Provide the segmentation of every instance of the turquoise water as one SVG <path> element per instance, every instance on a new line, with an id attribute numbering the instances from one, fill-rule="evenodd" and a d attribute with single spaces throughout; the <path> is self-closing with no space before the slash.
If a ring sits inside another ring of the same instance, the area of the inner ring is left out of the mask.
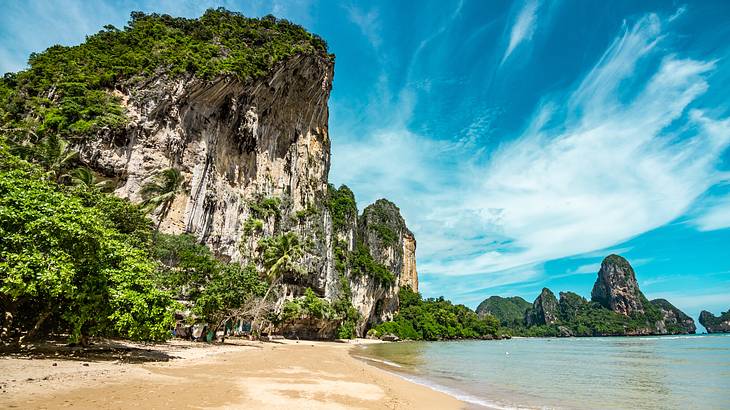
<path id="1" fill-rule="evenodd" d="M 380 361 L 382 367 L 412 380 L 450 393 L 473 404 L 497 408 L 654 409 L 730 409 L 730 335 L 698 335 L 694 336 L 541 339 L 517 339 L 498 341 L 410 342 L 369 345 L 354 353 Z"/>

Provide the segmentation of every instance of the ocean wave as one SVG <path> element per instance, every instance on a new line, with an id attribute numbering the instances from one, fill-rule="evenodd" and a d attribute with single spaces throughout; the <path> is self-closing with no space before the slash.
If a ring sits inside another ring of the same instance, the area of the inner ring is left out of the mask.
<path id="1" fill-rule="evenodd" d="M 396 363 L 385 360 L 361 356 L 353 356 L 353 357 L 358 359 L 370 361 L 388 365 L 393 367 L 402 368 L 402 366 Z"/>

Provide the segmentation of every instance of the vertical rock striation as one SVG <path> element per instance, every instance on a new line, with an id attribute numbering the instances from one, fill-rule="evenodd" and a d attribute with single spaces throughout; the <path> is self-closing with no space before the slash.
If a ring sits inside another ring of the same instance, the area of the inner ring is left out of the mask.
<path id="1" fill-rule="evenodd" d="M 341 275 L 345 275 L 352 291 L 352 301 L 364 318 L 358 329 L 361 333 L 371 324 L 391 317 L 398 307 L 397 295 L 400 286 L 418 287 L 415 259 L 416 242 L 395 205 L 383 199 L 366 208 L 360 219 L 357 214 L 335 215 L 329 203 L 328 175 L 330 164 L 330 141 L 328 131 L 328 102 L 334 70 L 333 61 L 325 55 L 298 54 L 277 65 L 265 77 L 245 83 L 225 75 L 208 82 L 191 75 L 173 78 L 162 74 L 119 94 L 131 121 L 124 131 L 106 132 L 77 146 L 82 161 L 97 171 L 120 180 L 115 193 L 136 202 L 141 201 L 141 188 L 162 169 L 175 167 L 185 178 L 184 191 L 176 197 L 171 210 L 161 222 L 161 231 L 168 233 L 193 233 L 224 261 L 255 262 L 258 240 L 290 231 L 296 232 L 308 247 L 302 264 L 309 273 L 305 278 L 285 279 L 283 299 L 300 296 L 308 286 L 318 295 L 333 301 L 344 294 Z M 368 275 L 351 275 L 347 260 L 338 260 L 337 251 L 345 251 L 344 259 L 357 250 L 358 242 L 395 276 L 395 283 L 384 285 Z"/>

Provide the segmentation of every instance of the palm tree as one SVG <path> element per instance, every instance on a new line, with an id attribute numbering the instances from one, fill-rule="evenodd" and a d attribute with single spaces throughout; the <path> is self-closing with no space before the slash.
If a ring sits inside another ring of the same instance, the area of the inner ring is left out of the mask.
<path id="1" fill-rule="evenodd" d="M 46 175 L 49 179 L 59 182 L 66 176 L 65 172 L 78 157 L 78 152 L 70 148 L 70 144 L 67 141 L 55 134 L 51 134 L 44 137 L 39 137 L 30 130 L 14 129 L 8 129 L 2 128 L 0 131 L 9 132 L 28 133 L 26 137 L 15 138 L 11 140 L 11 148 L 12 152 L 24 159 L 41 165 L 46 171 Z"/>
<path id="2" fill-rule="evenodd" d="M 160 171 L 154 181 L 146 183 L 141 189 L 140 194 L 144 200 L 143 205 L 146 212 L 150 212 L 160 207 L 158 214 L 158 222 L 156 228 L 156 234 L 158 233 L 162 222 L 165 218 L 171 209 L 173 201 L 181 190 L 184 179 L 180 171 L 174 168 L 170 168 Z"/>
<path id="3" fill-rule="evenodd" d="M 85 187 L 87 189 L 95 188 L 104 191 L 110 190 L 113 186 L 113 181 L 109 180 L 103 180 L 99 181 L 93 171 L 85 167 L 81 167 L 73 170 L 69 173 L 70 180 L 72 185 L 81 186 Z"/>
<path id="4" fill-rule="evenodd" d="M 53 133 L 42 140 L 35 150 L 37 160 L 46 170 L 46 175 L 50 178 L 58 182 L 66 175 L 65 171 L 78 156 L 78 152 L 70 148 L 67 141 Z"/>
<path id="5" fill-rule="evenodd" d="M 270 284 L 262 300 L 261 304 L 265 303 L 272 290 L 279 285 L 280 280 L 287 274 L 306 274 L 305 270 L 298 262 L 304 254 L 304 248 L 298 235 L 293 232 L 288 232 L 284 234 L 273 238 L 268 238 L 261 241 L 259 246 L 263 249 L 263 263 Z M 259 318 L 260 312 L 260 306 L 257 310 L 252 323 L 252 331 Z"/>

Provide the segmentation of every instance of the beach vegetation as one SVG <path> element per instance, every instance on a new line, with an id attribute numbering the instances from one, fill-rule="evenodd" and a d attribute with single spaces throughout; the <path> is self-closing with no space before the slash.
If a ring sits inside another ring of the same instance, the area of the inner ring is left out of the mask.
<path id="1" fill-rule="evenodd" d="M 0 141 L 0 304 L 5 313 L 3 317 L 3 339 L 34 338 L 53 332 L 69 334 L 69 341 L 85 344 L 90 336 L 102 335 L 123 337 L 138 340 L 161 340 L 169 335 L 174 303 L 169 293 L 157 288 L 153 279 L 156 267 L 147 247 L 150 226 L 137 206 L 97 191 L 90 191 L 57 183 L 58 178 L 47 179 L 47 169 L 14 156 L 3 137 Z"/>
<path id="2" fill-rule="evenodd" d="M 382 323 L 374 328 L 376 335 L 393 334 L 402 339 L 419 340 L 446 340 L 476 338 L 480 338 L 496 334 L 499 326 L 498 320 L 489 314 L 481 317 L 464 305 L 455 305 L 442 297 L 422 299 L 421 295 L 407 287 L 401 289 L 399 295 L 400 309 L 391 321 Z"/>

